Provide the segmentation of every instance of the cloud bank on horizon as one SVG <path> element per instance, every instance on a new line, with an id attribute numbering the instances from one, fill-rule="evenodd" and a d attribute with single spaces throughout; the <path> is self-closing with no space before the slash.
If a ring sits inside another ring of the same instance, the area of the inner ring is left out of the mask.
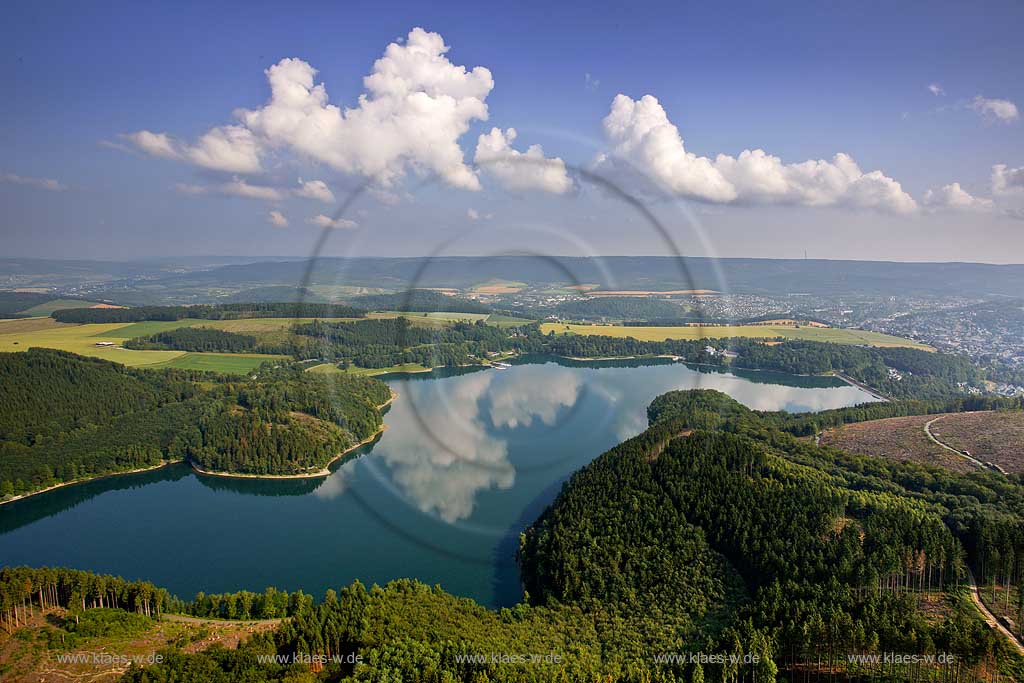
<path id="1" fill-rule="evenodd" d="M 269 168 L 295 161 L 315 162 L 340 175 L 365 180 L 384 201 L 394 201 L 406 176 L 435 177 L 449 187 L 476 192 L 487 182 L 512 193 L 537 192 L 564 195 L 575 191 L 578 182 L 563 158 L 546 156 L 540 144 L 516 150 L 517 129 L 496 127 L 478 136 L 472 162 L 467 161 L 462 142 L 473 125 L 490 119 L 487 98 L 496 85 L 490 70 L 480 65 L 470 68 L 451 62 L 443 36 L 416 27 L 403 39 L 389 44 L 363 81 L 364 90 L 353 107 L 331 104 L 325 84 L 316 82 L 317 70 L 301 58 L 284 58 L 265 70 L 271 97 L 261 108 L 235 110 L 235 123 L 213 127 L 194 141 L 182 141 L 165 132 L 141 130 L 123 135 L 140 152 L 232 176 L 230 180 L 207 186 L 178 184 L 179 191 L 189 194 L 217 194 L 274 202 L 296 197 L 333 204 L 336 196 L 324 180 L 301 181 L 298 187 L 248 182 L 244 176 L 266 177 Z M 681 131 L 656 97 L 648 93 L 637 99 L 618 93 L 603 121 L 604 148 L 588 169 L 645 196 L 668 196 L 719 205 L 829 207 L 905 214 L 939 210 L 1015 213 L 999 204 L 1022 188 L 1022 169 L 999 164 L 992 167 L 991 197 L 973 196 L 956 182 L 926 191 L 919 202 L 898 181 L 881 170 L 864 171 L 850 154 L 837 150 L 830 158 L 788 162 L 762 149 L 745 149 L 737 155 L 700 156 L 686 149 Z M 1006 125 L 1016 122 L 1020 114 L 1012 101 L 976 96 L 967 106 L 983 117 Z M 345 227 L 322 215 L 308 222 L 323 227 Z M 934 82 L 926 87 L 936 98 L 947 95 L 942 86 Z M 270 222 L 283 226 L 288 220 L 279 212 Z"/>

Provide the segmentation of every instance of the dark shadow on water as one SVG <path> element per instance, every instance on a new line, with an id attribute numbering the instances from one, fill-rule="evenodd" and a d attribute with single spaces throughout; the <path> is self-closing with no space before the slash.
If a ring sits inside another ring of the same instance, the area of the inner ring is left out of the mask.
<path id="1" fill-rule="evenodd" d="M 263 496 L 298 496 L 310 494 L 323 484 L 327 477 L 300 479 L 275 479 L 235 478 L 197 474 L 196 478 L 201 485 L 213 491 L 227 491 L 246 495 Z"/>
<path id="2" fill-rule="evenodd" d="M 493 608 L 511 607 L 523 601 L 523 590 L 516 555 L 518 550 L 520 533 L 536 521 L 544 511 L 556 498 L 564 485 L 572 475 L 563 477 L 544 488 L 522 511 L 514 523 L 500 540 L 495 548 L 492 565 L 494 571 L 492 586 L 495 598 Z"/>
<path id="3" fill-rule="evenodd" d="M 277 479 L 238 478 L 204 475 L 196 473 L 195 476 L 202 485 L 214 491 L 228 491 L 245 495 L 264 496 L 302 496 L 312 493 L 325 483 L 330 476 L 311 478 Z M 374 440 L 353 450 L 330 465 L 329 469 L 332 475 L 345 464 L 370 452 L 379 441 L 382 435 L 378 435 Z"/>
<path id="4" fill-rule="evenodd" d="M 71 509 L 80 504 L 107 492 L 142 488 L 154 483 L 178 481 L 191 473 L 190 467 L 184 464 L 177 464 L 142 473 L 114 475 L 53 490 L 0 506 L 0 534 L 6 533 L 26 525 Z"/>
<path id="5" fill-rule="evenodd" d="M 631 368 L 680 364 L 693 371 L 705 374 L 732 375 L 757 384 L 769 384 L 800 388 L 837 388 L 851 386 L 839 378 L 829 375 L 797 375 L 769 370 L 756 370 L 725 366 L 687 363 L 664 357 L 647 357 L 612 359 L 574 359 L 558 356 L 542 354 L 531 354 L 508 360 L 509 364 L 516 365 L 553 363 L 564 367 L 583 368 Z"/>
<path id="6" fill-rule="evenodd" d="M 398 380 L 407 381 L 420 381 L 438 379 L 464 375 L 491 369 L 489 366 L 477 365 L 472 366 L 456 367 L 443 367 L 435 368 L 429 371 L 417 372 L 394 372 L 377 375 L 373 378 L 386 382 Z"/>

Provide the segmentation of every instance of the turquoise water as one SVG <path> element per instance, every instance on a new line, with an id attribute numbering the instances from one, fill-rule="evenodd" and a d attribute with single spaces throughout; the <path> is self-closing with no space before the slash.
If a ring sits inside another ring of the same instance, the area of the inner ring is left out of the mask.
<path id="1" fill-rule="evenodd" d="M 570 475 L 605 450 L 646 428 L 645 406 L 667 390 L 700 387 L 722 390 L 753 409 L 801 411 L 835 408 L 872 400 L 865 392 L 832 379 L 752 372 L 731 374 L 672 363 L 576 363 L 540 358 L 504 370 L 480 369 L 385 378 L 400 395 L 384 418 L 388 427 L 381 438 L 319 480 L 247 480 L 201 477 L 183 465 L 76 485 L 0 507 L 0 564 L 60 565 L 149 580 L 181 596 L 245 589 L 261 591 L 269 585 L 318 595 L 358 579 L 368 584 L 410 576 L 494 607 L 515 604 L 521 595 L 514 557 L 519 532 L 541 513 Z"/>

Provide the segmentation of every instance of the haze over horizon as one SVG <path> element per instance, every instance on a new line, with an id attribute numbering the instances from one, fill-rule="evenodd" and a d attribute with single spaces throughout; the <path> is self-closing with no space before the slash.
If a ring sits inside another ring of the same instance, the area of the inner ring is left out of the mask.
<path id="1" fill-rule="evenodd" d="M 1024 6 L 1004 1 L 981 11 L 955 4 L 929 5 L 927 14 L 911 8 L 831 8 L 825 14 L 803 4 L 742 10 L 664 5 L 639 9 L 532 6 L 513 13 L 494 9 L 489 23 L 502 31 L 483 30 L 466 3 L 430 9 L 399 3 L 384 16 L 369 5 L 257 8 L 139 6 L 16 6 L 2 31 L 7 57 L 0 68 L 14 92 L 1 133 L 0 188 L 5 256 L 123 260 L 232 254 L 247 257 L 476 255 L 528 250 L 550 254 L 666 255 L 845 260 L 1024 263 L 1024 140 L 1019 110 L 1024 92 L 1017 45 Z M 638 198 L 663 227 L 668 239 L 641 211 L 613 196 L 618 189 Z M 124 24 L 151 27 L 146 31 L 123 33 Z M 338 209 L 354 192 L 359 195 L 342 214 Z"/>

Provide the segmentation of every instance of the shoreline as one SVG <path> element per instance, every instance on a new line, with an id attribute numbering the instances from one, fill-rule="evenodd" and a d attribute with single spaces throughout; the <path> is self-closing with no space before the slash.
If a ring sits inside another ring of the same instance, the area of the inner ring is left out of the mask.
<path id="1" fill-rule="evenodd" d="M 192 462 L 188 463 L 196 473 L 205 475 L 238 478 L 285 479 L 312 478 L 330 475 L 329 467 L 345 455 L 360 447 L 369 443 L 378 438 L 388 427 L 383 423 L 381 428 L 372 435 L 339 453 L 318 472 L 298 475 L 258 475 L 223 473 L 203 470 L 197 467 Z M 11 497 L 0 501 L 0 506 L 67 487 L 118 476 L 143 473 L 187 462 L 183 459 L 162 461 L 157 465 L 125 471 L 113 472 L 67 482 L 63 482 L 45 488 Z M 392 404 L 399 394 L 392 389 L 390 399 L 376 408 L 382 410 Z"/>
<path id="2" fill-rule="evenodd" d="M 201 475 L 226 478 L 280 480 L 321 478 L 331 475 L 330 467 L 346 455 L 357 449 L 374 441 L 386 431 L 387 425 L 382 423 L 381 427 L 368 437 L 340 452 L 319 470 L 312 472 L 293 474 L 254 474 L 225 472 L 206 470 L 199 467 L 193 462 L 188 462 L 194 472 Z M 377 406 L 377 410 L 382 410 L 390 406 L 399 395 L 395 390 L 391 389 L 391 398 L 384 403 Z"/>
<path id="3" fill-rule="evenodd" d="M 874 398 L 882 402 L 891 402 L 892 400 L 877 390 L 848 376 L 844 373 L 837 371 L 833 371 L 832 376 L 837 377 L 851 386 L 858 388 L 872 396 Z"/>
<path id="4" fill-rule="evenodd" d="M 62 488 L 86 483 L 108 478 L 125 475 L 136 474 L 152 471 L 178 464 L 184 463 L 185 459 L 178 459 L 176 460 L 164 461 L 160 464 L 147 467 L 124 471 L 112 472 L 82 479 L 56 484 L 43 489 L 22 494 L 4 500 L 0 500 L 0 505 L 2 505 L 25 499 L 37 495 L 49 492 Z"/>

